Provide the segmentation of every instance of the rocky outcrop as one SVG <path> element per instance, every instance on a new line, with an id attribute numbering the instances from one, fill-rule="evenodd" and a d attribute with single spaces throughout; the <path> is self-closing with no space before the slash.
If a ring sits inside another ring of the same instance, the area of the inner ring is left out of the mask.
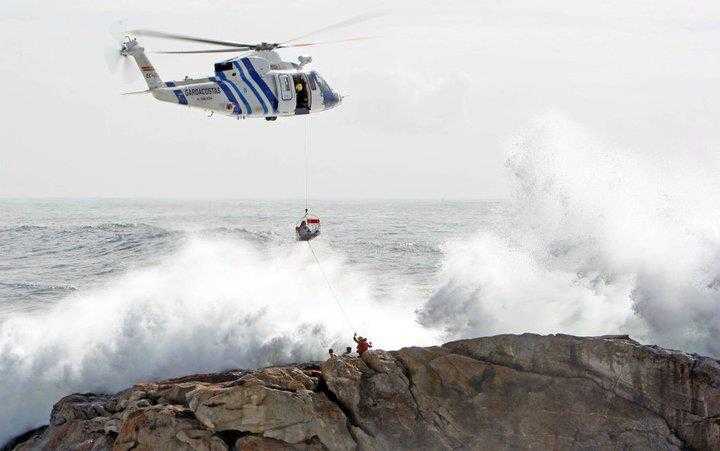
<path id="1" fill-rule="evenodd" d="M 394 352 L 374 351 L 359 357 L 335 357 L 319 363 L 200 375 L 138 385 L 114 395 L 76 394 L 61 399 L 52 410 L 49 425 L 20 436 L 9 449 L 158 450 L 247 450 L 526 449 L 720 449 L 720 363 L 714 359 L 642 345 L 624 336 L 582 338 L 564 335 L 542 336 L 524 333 L 458 341 L 436 347 L 406 348 Z"/>

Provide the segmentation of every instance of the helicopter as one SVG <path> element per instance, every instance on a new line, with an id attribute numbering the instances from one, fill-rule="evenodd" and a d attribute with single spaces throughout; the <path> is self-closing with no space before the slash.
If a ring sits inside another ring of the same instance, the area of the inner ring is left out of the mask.
<path id="1" fill-rule="evenodd" d="M 276 50 L 294 47 L 308 47 L 316 45 L 355 41 L 372 38 L 362 37 L 320 42 L 296 42 L 316 33 L 354 24 L 377 16 L 377 14 L 367 14 L 351 18 L 284 42 L 251 44 L 204 38 L 145 29 L 139 29 L 124 33 L 119 52 L 122 57 L 133 57 L 148 87 L 148 90 L 126 94 L 151 94 L 155 99 L 183 106 L 203 109 L 215 113 L 238 118 L 264 118 L 270 122 L 280 117 L 297 116 L 329 110 L 341 104 L 343 97 L 325 81 L 317 71 L 308 69 L 312 58 L 308 56 L 300 56 L 297 63 L 284 61 Z M 167 54 L 244 53 L 240 55 L 214 63 L 214 75 L 201 78 L 190 78 L 174 81 L 163 81 L 136 38 L 147 37 L 216 45 L 223 47 L 198 50 L 157 51 L 152 53 Z"/>

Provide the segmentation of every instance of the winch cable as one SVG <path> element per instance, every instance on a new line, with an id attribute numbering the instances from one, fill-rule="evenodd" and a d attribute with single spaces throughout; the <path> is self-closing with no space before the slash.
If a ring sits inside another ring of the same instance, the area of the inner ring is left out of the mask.
<path id="1" fill-rule="evenodd" d="M 310 162 L 311 140 L 311 123 L 310 114 L 307 114 L 306 126 L 305 155 L 305 213 L 307 216 L 309 205 L 310 174 Z"/>
<path id="2" fill-rule="evenodd" d="M 310 175 L 310 162 L 312 138 L 312 133 L 310 114 L 308 114 L 306 121 L 305 158 L 305 213 L 307 216 L 309 209 Z M 313 257 L 324 279 L 333 298 L 347 325 L 354 331 L 356 330 L 349 316 L 341 304 L 340 299 L 323 268 L 321 263 L 309 239 L 307 243 Z M 335 340 L 331 345 L 334 346 L 341 340 Z M 328 343 L 323 340 L 326 347 Z"/>
<path id="3" fill-rule="evenodd" d="M 319 259 L 312 246 L 310 241 L 307 241 L 308 246 L 328 287 L 331 294 L 335 301 L 347 324 L 353 331 L 356 331 L 352 322 L 349 316 L 343 307 L 341 303 L 338 295 L 331 283 L 324 270 Z"/>

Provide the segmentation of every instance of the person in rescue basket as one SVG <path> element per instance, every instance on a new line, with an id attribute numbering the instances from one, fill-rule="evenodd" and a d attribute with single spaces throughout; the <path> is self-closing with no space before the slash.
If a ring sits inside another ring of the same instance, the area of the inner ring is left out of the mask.
<path id="1" fill-rule="evenodd" d="M 299 226 L 296 227 L 296 232 L 298 236 L 302 238 L 307 237 L 310 233 L 310 231 L 307 225 L 305 220 L 302 220 Z"/>

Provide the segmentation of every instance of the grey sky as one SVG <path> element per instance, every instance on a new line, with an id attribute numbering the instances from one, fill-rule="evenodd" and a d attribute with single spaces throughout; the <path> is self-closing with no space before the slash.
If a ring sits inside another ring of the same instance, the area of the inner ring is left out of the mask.
<path id="1" fill-rule="evenodd" d="M 282 40 L 375 8 L 390 11 L 384 18 L 321 36 L 326 39 L 358 35 L 383 35 L 384 40 L 313 48 L 314 67 L 347 98 L 341 108 L 313 117 L 313 195 L 317 197 L 466 198 L 497 198 L 508 194 L 504 163 L 504 144 L 533 117 L 553 109 L 583 124 L 603 138 L 638 153 L 687 154 L 717 166 L 716 148 L 720 138 L 720 1 L 453 1 L 339 2 L 315 0 L 286 2 L 188 1 L 77 1 L 4 0 L 0 5 L 0 83 L 3 87 L 0 135 L 0 196 L 223 197 L 302 197 L 303 189 L 304 118 L 238 121 L 159 103 L 146 96 L 120 96 L 119 92 L 145 89 L 139 76 L 129 86 L 107 72 L 104 57 L 111 22 L 124 17 L 130 25 L 240 41 Z M 213 56 L 150 55 L 164 80 L 211 73 Z M 179 48 L 177 44 L 148 39 L 141 42 L 150 49 Z M 298 53 L 287 51 L 282 55 L 293 60 Z"/>

